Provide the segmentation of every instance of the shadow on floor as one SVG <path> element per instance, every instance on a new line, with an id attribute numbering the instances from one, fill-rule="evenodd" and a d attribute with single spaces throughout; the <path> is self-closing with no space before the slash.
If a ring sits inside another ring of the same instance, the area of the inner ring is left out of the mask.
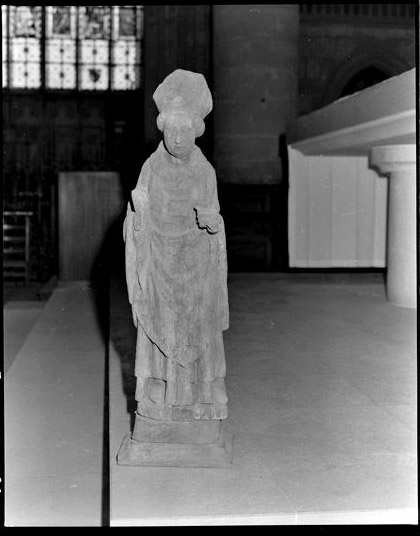
<path id="1" fill-rule="evenodd" d="M 125 279 L 125 251 L 123 237 L 123 224 L 125 216 L 125 211 L 113 222 L 108 231 L 93 266 L 91 273 L 91 284 L 94 296 L 97 316 L 104 342 L 108 349 L 111 343 L 120 359 L 123 382 L 123 390 L 127 400 L 127 411 L 131 417 L 131 424 L 134 425 L 135 412 L 136 408 L 135 395 L 136 379 L 134 375 L 136 340 L 136 330 L 133 324 L 131 308 L 128 298 Z M 105 362 L 108 362 L 108 354 Z"/>
<path id="2" fill-rule="evenodd" d="M 132 430 L 134 425 L 136 408 L 135 392 L 136 386 L 135 368 L 137 331 L 133 323 L 132 312 L 128 297 L 125 279 L 115 277 L 111 279 L 111 292 L 110 301 L 111 311 L 110 334 L 110 341 L 114 348 L 120 360 L 123 386 L 123 390 L 127 403 L 127 411 L 130 416 L 130 425 Z"/>
<path id="3" fill-rule="evenodd" d="M 103 439 L 102 496 L 102 526 L 110 526 L 110 484 L 109 477 L 110 473 L 109 460 L 109 421 L 110 417 L 109 406 L 109 348 L 111 343 L 115 345 L 114 339 L 116 339 L 114 321 L 114 301 L 112 297 L 111 284 L 112 280 L 124 281 L 125 274 L 124 259 L 123 225 L 125 213 L 121 213 L 110 226 L 106 234 L 99 252 L 93 264 L 90 275 L 90 284 L 93 295 L 98 325 L 103 339 L 105 349 L 104 372 L 104 400 L 103 423 L 104 434 Z M 124 348 L 117 352 L 121 359 L 123 370 L 125 363 L 129 362 L 132 357 L 131 352 L 126 353 Z"/>

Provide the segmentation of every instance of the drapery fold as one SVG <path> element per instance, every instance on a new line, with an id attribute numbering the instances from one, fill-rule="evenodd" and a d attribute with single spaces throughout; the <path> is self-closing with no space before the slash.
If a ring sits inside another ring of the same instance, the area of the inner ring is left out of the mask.
<path id="1" fill-rule="evenodd" d="M 194 149 L 187 164 L 178 164 L 173 161 L 161 142 L 158 148 L 144 164 L 136 187 L 132 193 L 133 207 L 129 204 L 124 225 L 124 237 L 126 244 L 126 273 L 129 298 L 138 332 L 136 364 L 138 412 L 147 417 L 169 420 L 188 420 L 226 417 L 225 362 L 222 333 L 229 325 L 229 315 L 227 293 L 227 267 L 224 225 L 219 210 L 215 172 L 198 147 Z M 206 217 L 207 226 L 199 223 L 203 213 Z"/>

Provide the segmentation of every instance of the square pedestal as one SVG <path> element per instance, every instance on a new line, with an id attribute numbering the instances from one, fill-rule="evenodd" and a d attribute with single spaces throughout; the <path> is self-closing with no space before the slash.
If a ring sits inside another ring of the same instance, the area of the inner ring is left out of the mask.
<path id="1" fill-rule="evenodd" d="M 146 420 L 140 423 L 136 420 L 135 434 L 126 434 L 117 456 L 117 464 L 122 465 L 148 466 L 193 467 L 203 467 L 228 468 L 232 466 L 233 436 L 220 421 L 198 421 L 191 423 L 151 423 Z"/>

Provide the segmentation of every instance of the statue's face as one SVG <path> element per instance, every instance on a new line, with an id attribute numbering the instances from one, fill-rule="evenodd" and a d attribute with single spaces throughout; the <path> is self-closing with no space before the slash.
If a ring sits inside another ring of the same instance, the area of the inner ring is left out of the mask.
<path id="1" fill-rule="evenodd" d="M 174 113 L 165 117 L 165 122 L 163 132 L 165 146 L 168 152 L 175 157 L 183 160 L 188 158 L 194 147 L 195 143 L 196 134 L 192 119 L 187 113 Z"/>

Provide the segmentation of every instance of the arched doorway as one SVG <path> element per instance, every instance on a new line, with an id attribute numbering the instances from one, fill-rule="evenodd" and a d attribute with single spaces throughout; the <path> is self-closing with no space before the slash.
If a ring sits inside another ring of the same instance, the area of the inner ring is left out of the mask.
<path id="1" fill-rule="evenodd" d="M 391 76 L 383 70 L 373 66 L 362 69 L 362 70 L 352 77 L 345 85 L 341 92 L 340 97 L 347 96 L 372 86 L 385 80 Z"/>
<path id="2" fill-rule="evenodd" d="M 330 75 L 325 86 L 325 90 L 322 101 L 325 106 L 338 99 L 371 86 L 386 79 L 397 75 L 411 68 L 411 65 L 397 56 L 377 47 L 371 47 L 369 50 L 361 49 L 354 51 L 349 59 Z"/>

